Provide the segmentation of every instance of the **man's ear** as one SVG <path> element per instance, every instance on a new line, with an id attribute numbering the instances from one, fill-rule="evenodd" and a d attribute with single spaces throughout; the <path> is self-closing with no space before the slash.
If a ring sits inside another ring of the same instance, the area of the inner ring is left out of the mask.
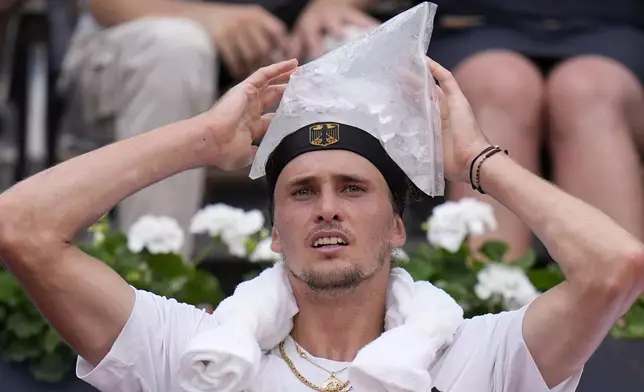
<path id="1" fill-rule="evenodd" d="M 282 253 L 282 246 L 278 230 L 273 226 L 271 232 L 272 243 L 271 244 L 271 249 L 276 253 Z"/>
<path id="2" fill-rule="evenodd" d="M 403 221 L 400 215 L 396 214 L 393 224 L 393 234 L 391 239 L 391 243 L 394 248 L 402 247 L 406 241 L 406 229 Z"/>

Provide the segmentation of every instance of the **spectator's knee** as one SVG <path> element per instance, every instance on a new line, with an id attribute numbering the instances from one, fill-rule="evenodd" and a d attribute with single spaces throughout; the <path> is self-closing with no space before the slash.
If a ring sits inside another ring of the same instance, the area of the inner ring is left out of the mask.
<path id="1" fill-rule="evenodd" d="M 148 18 L 138 21 L 140 34 L 136 39 L 138 44 L 132 49 L 134 58 L 128 60 L 128 67 L 134 71 L 139 82 L 132 82 L 132 86 L 146 86 L 145 91 L 137 92 L 146 96 L 153 95 L 159 104 L 179 99 L 185 104 L 190 104 L 194 114 L 206 110 L 216 98 L 217 80 L 216 54 L 214 45 L 206 30 L 200 25 L 190 20 L 177 18 Z"/>
<path id="2" fill-rule="evenodd" d="M 520 55 L 503 51 L 491 51 L 475 55 L 463 62 L 455 71 L 455 76 L 476 112 L 490 107 L 501 110 L 523 122 L 535 120 L 541 109 L 544 90 L 544 81 L 538 69 L 527 59 Z"/>
<path id="3" fill-rule="evenodd" d="M 561 115 L 570 115 L 579 116 L 585 113 L 596 114 L 601 110 L 604 114 L 615 113 L 625 113 L 625 109 L 632 101 L 637 100 L 641 93 L 640 85 L 636 78 L 627 68 L 613 60 L 596 56 L 587 56 L 566 61 L 555 69 L 549 78 L 547 84 L 547 98 L 550 110 Z"/>
<path id="4" fill-rule="evenodd" d="M 199 58 L 205 61 L 212 62 L 215 51 L 213 42 L 205 29 L 197 23 L 187 19 L 177 18 L 147 18 L 136 22 L 141 24 L 139 30 L 141 35 L 137 37 L 141 43 L 141 50 L 152 54 L 155 60 L 173 61 L 180 63 L 184 62 L 189 59 Z"/>

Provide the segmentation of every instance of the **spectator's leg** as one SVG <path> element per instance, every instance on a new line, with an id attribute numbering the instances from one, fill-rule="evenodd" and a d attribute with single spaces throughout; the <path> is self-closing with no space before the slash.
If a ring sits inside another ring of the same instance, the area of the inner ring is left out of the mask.
<path id="1" fill-rule="evenodd" d="M 509 150 L 509 155 L 524 167 L 534 172 L 539 172 L 539 151 L 543 94 L 543 79 L 538 69 L 527 59 L 517 54 L 505 51 L 490 51 L 475 55 L 464 61 L 454 70 L 454 74 L 470 103 L 484 132 L 491 142 Z M 454 200 L 466 197 L 475 197 L 492 205 L 499 224 L 498 230 L 481 237 L 472 239 L 472 245 L 477 247 L 485 241 L 491 239 L 499 239 L 509 243 L 511 249 L 506 256 L 506 260 L 513 260 L 521 256 L 532 244 L 532 235 L 528 228 L 511 212 L 488 196 L 482 196 L 468 185 L 462 184 L 450 184 L 448 191 L 448 198 Z M 481 186 L 485 188 L 484 182 Z"/>
<path id="2" fill-rule="evenodd" d="M 208 35 L 199 25 L 188 20 L 150 18 L 124 24 L 99 33 L 82 44 L 85 50 L 77 70 L 82 96 L 85 115 L 94 128 L 105 130 L 104 122 L 108 122 L 115 138 L 120 140 L 143 133 L 158 127 L 194 116 L 208 109 L 214 101 L 216 84 L 215 49 Z M 205 178 L 205 169 L 195 169 L 174 176 L 151 186 L 125 199 L 118 207 L 119 226 L 125 231 L 142 215 L 150 214 L 171 216 L 176 219 L 185 230 L 189 229 L 190 220 L 201 204 Z M 185 255 L 192 251 L 192 237 L 186 234 Z"/>
<path id="3" fill-rule="evenodd" d="M 550 124 L 549 144 L 553 155 L 555 180 L 562 189 L 597 207 L 615 220 L 634 235 L 642 240 L 644 228 L 644 194 L 639 159 L 633 139 L 634 124 L 641 124 L 644 113 L 644 98 L 641 85 L 637 79 L 627 68 L 613 60 L 596 56 L 586 56 L 569 60 L 556 68 L 547 82 L 547 95 Z"/>

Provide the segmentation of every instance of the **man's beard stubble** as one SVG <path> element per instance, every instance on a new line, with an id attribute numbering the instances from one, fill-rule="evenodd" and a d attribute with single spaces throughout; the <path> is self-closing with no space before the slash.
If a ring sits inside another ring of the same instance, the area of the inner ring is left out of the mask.
<path id="1" fill-rule="evenodd" d="M 387 256 L 391 254 L 390 246 L 383 243 L 377 255 L 378 263 L 374 270 L 370 271 L 366 271 L 359 266 L 353 266 L 325 273 L 318 272 L 313 269 L 304 270 L 299 274 L 291 270 L 290 271 L 293 276 L 307 284 L 312 291 L 326 294 L 337 295 L 351 291 L 355 289 L 363 282 L 369 279 L 381 271 L 385 264 Z M 288 261 L 284 258 L 285 266 L 289 265 Z"/>

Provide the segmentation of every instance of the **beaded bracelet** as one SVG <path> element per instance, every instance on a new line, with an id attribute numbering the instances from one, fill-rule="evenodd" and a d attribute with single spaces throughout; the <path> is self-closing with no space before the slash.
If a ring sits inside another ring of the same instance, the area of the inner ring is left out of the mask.
<path id="1" fill-rule="evenodd" d="M 480 185 L 480 170 L 482 165 L 485 160 L 497 153 L 503 151 L 507 156 L 508 152 L 507 150 L 501 150 L 499 146 L 491 146 L 482 151 L 472 162 L 469 173 L 471 185 L 473 190 L 477 190 L 480 194 L 486 194 L 483 190 Z M 477 166 L 476 173 L 476 182 L 472 181 L 472 175 L 474 166 L 476 162 L 482 155 L 483 157 Z"/>

